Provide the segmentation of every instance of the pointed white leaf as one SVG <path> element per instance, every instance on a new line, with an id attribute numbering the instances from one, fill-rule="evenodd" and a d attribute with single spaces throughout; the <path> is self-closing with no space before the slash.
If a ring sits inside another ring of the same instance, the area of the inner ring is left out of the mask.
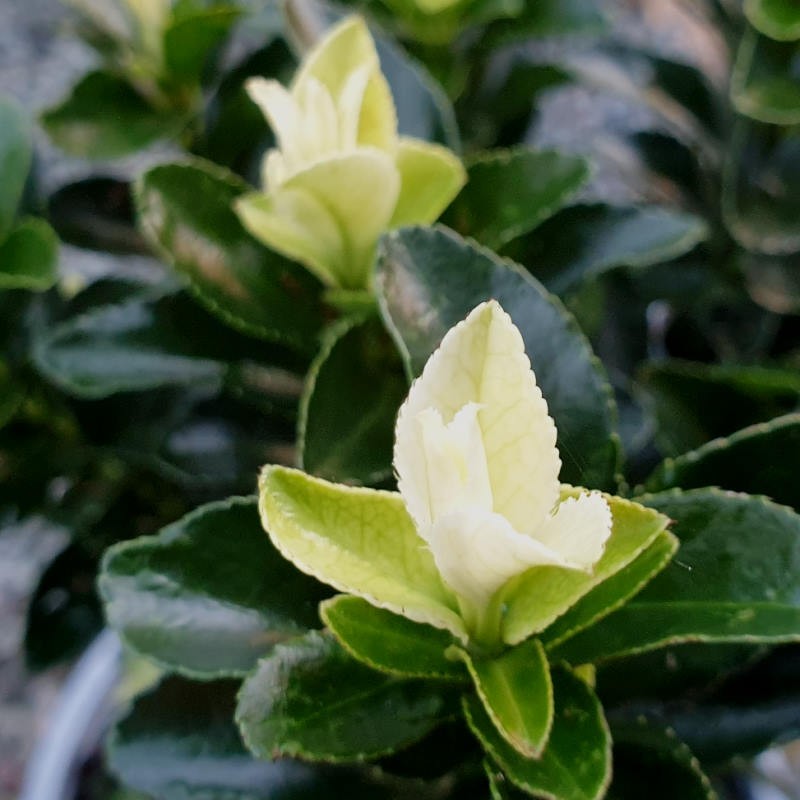
<path id="1" fill-rule="evenodd" d="M 533 536 L 554 506 L 559 496 L 558 476 L 560 460 L 556 446 L 556 430 L 536 382 L 519 332 L 509 317 L 495 301 L 480 305 L 463 321 L 449 331 L 413 386 L 399 413 L 396 430 L 395 461 L 400 491 L 412 516 L 421 528 L 429 526 L 431 502 L 427 485 L 437 479 L 432 475 L 424 483 L 419 476 L 426 474 L 426 454 L 418 431 L 418 415 L 427 408 L 436 409 L 447 425 L 463 407 L 471 403 L 479 404 L 478 421 L 481 431 L 493 500 L 493 511 L 503 516 L 517 532 Z"/>
<path id="2" fill-rule="evenodd" d="M 545 545 L 559 552 L 566 562 L 579 568 L 589 571 L 600 558 L 612 530 L 612 520 L 611 511 L 608 504 L 599 492 L 584 493 L 577 497 L 569 497 L 558 506 L 554 515 L 543 524 L 536 532 L 536 538 Z"/>
<path id="3" fill-rule="evenodd" d="M 434 560 L 443 579 L 459 596 L 468 600 L 478 609 L 486 608 L 493 594 L 512 578 L 533 566 L 550 565 L 568 567 L 559 553 L 530 537 L 517 533 L 504 517 L 478 508 L 468 507 L 436 520 L 430 532 L 430 545 Z"/>

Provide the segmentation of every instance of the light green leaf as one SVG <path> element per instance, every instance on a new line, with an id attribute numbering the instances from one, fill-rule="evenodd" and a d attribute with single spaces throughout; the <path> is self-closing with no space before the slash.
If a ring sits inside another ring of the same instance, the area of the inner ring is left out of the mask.
<path id="1" fill-rule="evenodd" d="M 534 639 L 510 649 L 496 658 L 485 658 L 473 657 L 466 651 L 460 649 L 459 654 L 467 665 L 479 698 L 492 722 L 505 741 L 524 757 L 538 759 L 545 747 L 553 724 L 553 688 L 546 654 L 540 642 Z"/>
<path id="2" fill-rule="evenodd" d="M 762 33 L 770 38 L 783 41 L 790 41 L 800 39 L 800 6 L 793 0 L 744 0 L 744 11 L 750 23 Z"/>
<path id="3" fill-rule="evenodd" d="M 256 193 L 245 195 L 234 204 L 245 227 L 259 240 L 281 253 L 302 263 L 328 285 L 350 289 L 363 289 L 369 286 L 376 244 L 381 233 L 387 228 L 396 204 L 400 187 L 400 176 L 390 156 L 373 148 L 321 160 L 298 173 L 267 194 Z"/>
<path id="4" fill-rule="evenodd" d="M 0 243 L 4 239 L 10 230 L 16 214 L 31 164 L 32 156 L 32 131 L 30 123 L 20 106 L 9 97 L 0 97 L 0 173 L 2 180 L 0 187 Z M 0 260 L 0 270 L 3 264 Z"/>
<path id="5" fill-rule="evenodd" d="M 396 206 L 389 227 L 434 222 L 451 202 L 464 184 L 467 178 L 463 165 L 453 152 L 441 146 L 415 139 L 402 137 L 399 142 L 396 158 L 396 165 L 400 175 L 400 190 Z"/>
<path id="6" fill-rule="evenodd" d="M 533 634 L 545 630 L 549 625 L 594 588 L 631 563 L 666 527 L 669 518 L 641 505 L 618 497 L 604 495 L 612 513 L 613 527 L 603 555 L 590 573 L 549 566 L 535 567 L 512 579 L 501 592 L 501 602 L 507 607 L 502 624 L 502 639 L 509 644 L 517 644 Z M 566 494 L 575 494 L 578 490 L 572 490 Z"/>
<path id="7" fill-rule="evenodd" d="M 592 625 L 618 608 L 633 596 L 667 565 L 679 547 L 678 539 L 668 531 L 662 531 L 632 562 L 590 591 L 542 633 L 541 638 L 547 648 L 551 649 L 578 632 Z"/>
<path id="8" fill-rule="evenodd" d="M 800 82 L 793 71 L 793 61 L 796 51 L 794 43 L 777 42 L 761 36 L 754 30 L 748 28 L 741 40 L 731 76 L 730 89 L 731 99 L 738 112 L 760 122 L 777 125 L 794 125 L 800 122 Z"/>
<path id="9" fill-rule="evenodd" d="M 416 623 L 396 614 L 377 608 L 361 598 L 348 595 L 341 595 L 321 603 L 320 612 L 325 623 L 346 650 L 355 658 L 373 668 L 386 673 L 409 677 L 445 678 L 465 681 L 466 674 L 462 664 L 446 657 L 445 652 L 455 641 L 449 633 L 425 624 Z"/>
<path id="10" fill-rule="evenodd" d="M 604 796 L 611 778 L 611 738 L 600 703 L 592 691 L 570 671 L 560 668 L 553 671 L 553 681 L 555 712 L 552 729 L 546 748 L 539 759 L 524 758 L 502 738 L 476 696 L 467 696 L 463 702 L 468 724 L 490 755 L 500 766 L 510 781 L 529 794 L 560 800 L 599 800 Z"/>
<path id="11" fill-rule="evenodd" d="M 466 636 L 455 599 L 442 582 L 431 555 L 418 535 L 399 494 L 333 484 L 288 468 L 269 466 L 262 471 L 259 483 L 262 522 L 277 548 L 300 569 L 344 592 L 362 597 L 374 605 L 423 623 L 446 629 L 460 637 Z"/>
<path id="12" fill-rule="evenodd" d="M 21 221 L 11 230 L 7 238 L 0 242 L 0 289 L 26 289 L 32 291 L 44 291 L 53 286 L 57 279 L 58 239 L 51 227 L 43 219 L 29 218 Z"/>
<path id="13" fill-rule="evenodd" d="M 362 760 L 390 753 L 425 736 L 450 712 L 450 703 L 440 692 L 440 685 L 421 681 L 405 681 L 382 674 L 353 660 L 331 636 L 313 632 L 276 648 L 245 681 L 240 692 L 236 718 L 247 747 L 260 758 L 273 759 L 286 756 L 333 762 Z"/>
<path id="14" fill-rule="evenodd" d="M 529 232 L 564 206 L 586 181 L 590 172 L 588 162 L 581 157 L 545 150 L 539 151 L 521 147 L 511 150 L 489 151 L 472 160 L 468 166 L 468 182 L 449 211 L 447 221 L 461 232 L 496 250 L 513 240 Z"/>
<path id="15" fill-rule="evenodd" d="M 59 105 L 46 111 L 42 118 L 42 124 L 55 144 L 71 155 L 94 159 L 115 158 L 141 149 L 161 138 L 168 138 L 177 134 L 186 122 L 186 114 L 169 111 L 157 111 L 124 80 L 110 73 L 97 71 L 87 74 L 73 89 L 71 94 Z"/>
<path id="16" fill-rule="evenodd" d="M 154 535 L 120 543 L 106 552 L 99 581 L 108 623 L 118 631 L 128 646 L 174 670 L 200 678 L 244 674 L 275 645 L 318 625 L 317 603 L 329 594 L 328 588 L 297 571 L 273 547 L 260 525 L 255 498 L 235 498 L 201 507 Z"/>

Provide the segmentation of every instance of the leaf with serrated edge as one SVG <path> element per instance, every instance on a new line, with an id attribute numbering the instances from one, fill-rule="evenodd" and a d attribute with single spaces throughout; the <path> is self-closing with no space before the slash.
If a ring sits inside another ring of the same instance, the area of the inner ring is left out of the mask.
<path id="1" fill-rule="evenodd" d="M 173 670 L 202 680 L 225 675 L 243 675 L 277 643 L 292 638 L 317 624 L 317 603 L 329 594 L 329 589 L 302 574 L 280 556 L 261 529 L 255 498 L 232 498 L 204 505 L 163 529 L 158 535 L 125 541 L 106 551 L 98 583 L 108 621 L 129 647 Z"/>
<path id="2" fill-rule="evenodd" d="M 547 649 L 552 648 L 613 612 L 633 596 L 669 563 L 679 546 L 677 538 L 668 531 L 662 531 L 647 548 L 640 553 L 634 561 L 611 577 L 594 588 L 544 631 L 540 636 Z"/>
<path id="3" fill-rule="evenodd" d="M 471 694 L 464 698 L 464 710 L 468 724 L 489 754 L 500 766 L 513 783 L 529 793 L 552 800 L 598 800 L 604 796 L 611 778 L 611 738 L 600 703 L 590 688 L 567 669 L 560 668 L 553 671 L 555 716 L 548 744 L 539 760 L 524 758 L 500 736 L 477 697 Z"/>
<path id="4" fill-rule="evenodd" d="M 266 466 L 259 480 L 261 521 L 278 550 L 299 568 L 341 591 L 362 597 L 372 604 L 419 622 L 448 630 L 461 639 L 467 636 L 453 595 L 444 585 L 431 555 L 422 542 L 399 494 L 339 485 L 309 476 L 300 471 L 277 466 Z"/>
<path id="5" fill-rule="evenodd" d="M 548 662 L 543 646 L 538 640 L 532 639 L 513 648 L 494 658 L 476 659 L 466 651 L 459 649 L 459 655 L 466 664 L 472 678 L 479 698 L 498 732 L 521 755 L 528 758 L 539 758 L 547 743 L 553 722 L 553 690 Z"/>
<path id="6" fill-rule="evenodd" d="M 493 249 L 498 249 L 518 237 L 531 231 L 562 208 L 587 180 L 590 173 L 588 162 L 580 157 L 555 151 L 519 147 L 508 150 L 495 150 L 479 155 L 468 164 L 468 183 L 453 205 L 448 219 L 457 227 Z"/>
<path id="7" fill-rule="evenodd" d="M 501 591 L 502 601 L 506 606 L 502 632 L 503 640 L 508 644 L 517 644 L 531 635 L 543 630 L 596 586 L 632 562 L 666 527 L 668 520 L 664 515 L 622 498 L 604 495 L 612 511 L 613 527 L 603 555 L 590 573 L 545 566 L 533 568 L 512 579 Z M 580 490 L 562 487 L 562 497 L 577 494 Z"/>
<path id="8" fill-rule="evenodd" d="M 341 595 L 320 604 L 320 615 L 325 623 L 344 648 L 356 659 L 379 671 L 409 677 L 426 677 L 465 680 L 467 676 L 462 664 L 445 657 L 445 650 L 455 642 L 450 634 L 432 626 L 414 622 L 384 609 L 377 608 L 361 598 L 348 595 Z"/>
<path id="9" fill-rule="evenodd" d="M 278 756 L 304 757 L 311 760 L 337 762 L 356 761 L 385 755 L 422 738 L 451 713 L 447 698 L 441 694 L 442 684 L 413 680 L 407 681 L 382 674 L 352 659 L 330 635 L 311 632 L 301 638 L 277 647 L 244 682 L 239 694 L 236 719 L 247 747 L 258 757 L 272 759 Z"/>

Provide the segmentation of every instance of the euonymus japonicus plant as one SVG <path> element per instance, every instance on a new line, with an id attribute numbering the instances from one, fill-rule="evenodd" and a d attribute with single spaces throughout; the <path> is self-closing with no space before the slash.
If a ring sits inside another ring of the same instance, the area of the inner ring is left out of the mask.
<path id="1" fill-rule="evenodd" d="M 712 796 L 733 756 L 750 755 L 795 733 L 795 688 L 780 644 L 797 638 L 797 516 L 756 493 L 795 503 L 791 480 L 771 456 L 795 435 L 791 416 L 665 464 L 645 496 L 628 489 L 640 473 L 621 463 L 612 395 L 604 372 L 573 317 L 528 272 L 486 248 L 517 254 L 531 271 L 554 260 L 571 276 L 604 275 L 620 265 L 648 266 L 692 250 L 708 229 L 683 208 L 604 205 L 587 216 L 572 204 L 589 173 L 584 159 L 519 146 L 466 158 L 469 179 L 443 218 L 452 227 L 427 227 L 448 200 L 438 178 L 457 191 L 457 160 L 432 140 L 459 152 L 449 102 L 401 51 L 375 36 L 375 49 L 393 100 L 388 102 L 363 25 L 309 3 L 338 28 L 311 49 L 293 80 L 283 57 L 244 70 L 282 84 L 247 83 L 263 103 L 277 140 L 265 139 L 265 176 L 244 170 L 251 184 L 221 166 L 198 159 L 155 167 L 136 183 L 140 230 L 169 265 L 154 281 L 98 286 L 61 310 L 34 350 L 38 370 L 81 399 L 84 420 L 98 422 L 111 405 L 122 434 L 110 437 L 117 462 L 147 461 L 159 479 L 146 485 L 154 513 L 132 517 L 124 503 L 104 524 L 122 537 L 177 519 L 157 536 L 136 539 L 109 552 L 101 582 L 109 621 L 132 648 L 156 661 L 166 675 L 138 700 L 111 734 L 108 762 L 125 783 L 150 795 L 419 797 L 540 795 L 562 797 Z M 522 143 L 504 112 L 520 108 L 504 85 L 493 94 L 483 62 L 457 103 L 465 137 L 472 144 Z M 526 386 L 529 429 L 542 433 L 535 446 L 511 423 L 488 431 L 485 420 Z M 296 221 L 308 227 L 299 242 L 315 249 L 316 261 L 264 234 L 241 211 L 251 202 L 271 213 L 270 227 L 287 239 Z M 347 204 L 368 169 L 331 179 L 332 165 L 358 161 L 388 177 L 369 204 Z M 408 176 L 400 157 L 410 145 L 429 167 L 413 175 L 412 217 L 393 220 Z M 275 465 L 264 471 L 265 534 L 254 497 L 221 498 L 251 491 L 256 462 L 300 465 L 302 472 Z M 499 369 L 502 388 L 475 387 L 477 366 L 504 354 L 521 370 Z M 410 393 L 406 377 L 440 373 L 454 349 L 463 355 L 439 397 L 424 376 Z M 348 35 L 347 66 L 315 78 L 312 66 Z M 760 464 L 759 481 L 732 486 L 732 465 Z M 208 153 L 236 152 L 240 126 Z M 706 402 L 715 417 L 730 411 L 726 392 Z M 242 91 L 241 106 L 266 130 L 259 107 Z M 502 431 L 521 462 L 503 467 Z M 518 331 L 548 411 L 540 402 L 514 330 Z M 658 433 L 680 431 L 681 417 L 673 414 Z M 434 483 L 409 464 L 421 454 Z M 746 381 L 771 398 L 775 384 Z M 591 332 L 592 314 L 570 297 Z M 638 342 L 638 316 L 623 343 Z M 218 499 L 180 519 L 184 507 Z M 720 484 L 752 495 L 701 488 Z M 437 67 L 434 50 L 416 50 Z M 628 453 L 637 441 L 624 429 Z"/>

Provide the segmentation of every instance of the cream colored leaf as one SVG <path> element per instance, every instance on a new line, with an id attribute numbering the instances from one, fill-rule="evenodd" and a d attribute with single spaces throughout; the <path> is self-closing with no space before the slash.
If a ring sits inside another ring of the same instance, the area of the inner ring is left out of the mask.
<path id="1" fill-rule="evenodd" d="M 427 486 L 438 479 L 430 475 L 424 483 L 419 476 L 426 474 L 426 454 L 417 430 L 419 414 L 427 408 L 437 409 L 446 426 L 465 405 L 479 404 L 478 421 L 481 431 L 493 500 L 493 511 L 505 517 L 515 531 L 533 536 L 555 505 L 559 494 L 558 476 L 560 460 L 556 446 L 556 430 L 536 382 L 519 332 L 509 317 L 496 302 L 490 301 L 475 308 L 467 318 L 449 331 L 412 387 L 399 413 L 396 429 L 395 463 L 400 491 L 412 516 L 421 528 L 431 524 L 430 513 L 431 503 Z"/>
<path id="2" fill-rule="evenodd" d="M 537 530 L 536 537 L 540 542 L 561 554 L 566 562 L 579 568 L 589 571 L 600 558 L 612 530 L 612 515 L 608 504 L 598 491 L 568 498 L 558 506 L 554 515 Z"/>

